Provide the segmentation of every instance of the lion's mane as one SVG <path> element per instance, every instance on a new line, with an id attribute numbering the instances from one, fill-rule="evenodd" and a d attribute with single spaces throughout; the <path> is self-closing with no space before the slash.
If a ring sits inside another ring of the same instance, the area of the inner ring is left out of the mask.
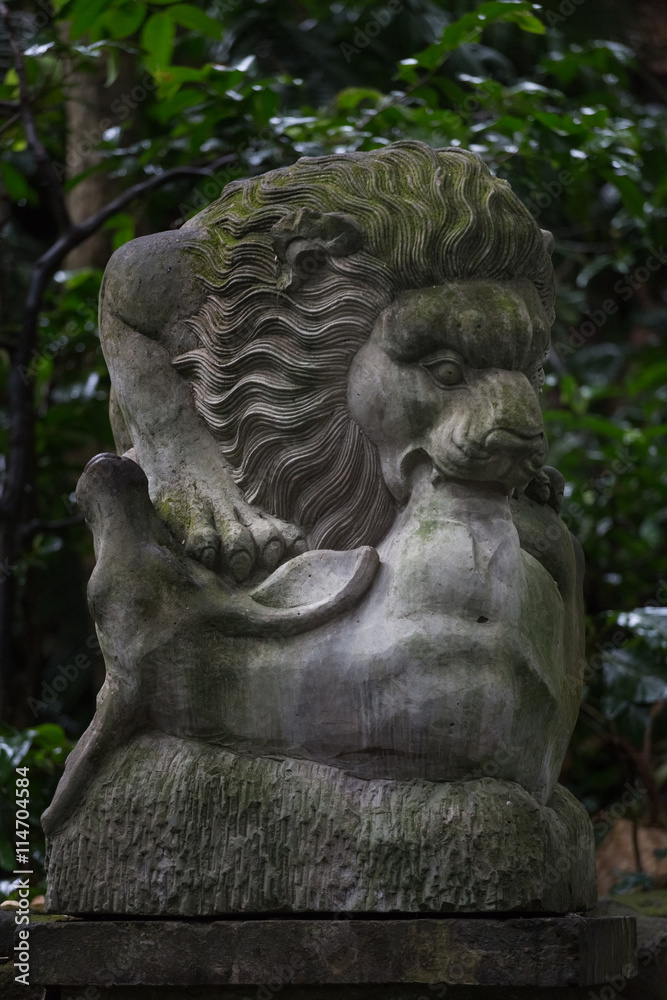
<path id="1" fill-rule="evenodd" d="M 551 321 L 553 314 L 554 286 L 548 239 L 505 181 L 495 178 L 475 154 L 456 148 L 437 149 L 407 140 L 375 151 L 301 159 L 289 167 L 228 185 L 220 198 L 186 225 L 204 231 L 188 245 L 200 256 L 199 275 L 211 291 L 205 305 L 191 322 L 202 346 L 174 360 L 175 365 L 192 383 L 198 410 L 218 442 L 249 502 L 305 528 L 311 547 L 343 549 L 379 542 L 392 524 L 397 504 L 383 481 L 377 450 L 351 418 L 347 404 L 347 380 L 352 358 L 369 336 L 381 311 L 401 292 L 458 279 L 528 279 L 534 283 Z M 295 290 L 280 291 L 280 267 L 270 229 L 300 207 L 320 213 L 343 212 L 360 226 L 365 240 L 361 250 L 327 261 L 314 277 Z"/>

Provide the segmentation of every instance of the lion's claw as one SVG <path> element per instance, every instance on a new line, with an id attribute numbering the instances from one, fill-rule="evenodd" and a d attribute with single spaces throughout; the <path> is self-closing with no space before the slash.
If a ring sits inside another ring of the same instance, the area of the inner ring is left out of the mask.
<path id="1" fill-rule="evenodd" d="M 187 555 L 199 561 L 209 569 L 216 569 L 219 559 L 220 540 L 210 519 L 200 509 L 193 517 L 187 535 L 185 547 Z"/>
<path id="2" fill-rule="evenodd" d="M 527 497 L 543 506 L 550 505 L 556 513 L 560 513 L 564 492 L 564 478 L 557 470 L 551 467 L 545 466 L 527 485 L 524 492 Z"/>
<path id="3" fill-rule="evenodd" d="M 256 568 L 271 573 L 284 559 L 306 552 L 308 547 L 303 532 L 295 526 L 266 514 L 250 505 L 238 494 L 230 495 L 236 488 L 229 482 L 216 491 L 208 485 L 193 488 L 191 482 L 168 484 L 161 478 L 154 492 L 153 500 L 174 536 L 183 541 L 186 554 L 214 571 L 226 573 L 238 584 L 248 579 Z"/>

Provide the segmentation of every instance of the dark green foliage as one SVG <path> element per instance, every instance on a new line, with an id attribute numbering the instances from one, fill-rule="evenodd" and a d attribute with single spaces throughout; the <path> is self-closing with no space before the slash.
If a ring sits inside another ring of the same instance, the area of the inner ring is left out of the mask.
<path id="1" fill-rule="evenodd" d="M 333 3 L 322 0 L 215 0 L 176 4 L 168 0 L 58 0 L 56 19 L 19 14 L 37 129 L 62 181 L 70 191 L 93 170 L 109 178 L 110 196 L 160 170 L 230 157 L 207 178 L 175 179 L 107 220 L 114 247 L 138 235 L 175 226 L 211 202 L 231 179 L 291 163 L 299 156 L 371 148 L 404 137 L 474 149 L 511 184 L 539 221 L 556 235 L 554 261 L 559 282 L 557 318 L 544 398 L 551 457 L 567 481 L 564 516 L 586 551 L 589 622 L 586 670 L 587 698 L 564 773 L 564 781 L 596 812 L 619 800 L 625 783 L 647 788 L 651 822 L 663 821 L 663 786 L 667 779 L 667 724 L 660 713 L 667 689 L 666 645 L 667 563 L 664 556 L 667 513 L 667 376 L 666 333 L 667 203 L 665 87 L 628 47 L 628 6 L 591 0 L 564 16 L 558 5 L 496 0 L 482 4 L 421 0 Z M 58 721 L 75 737 L 92 711 L 100 658 L 50 704 L 40 694 L 60 667 L 85 648 L 92 631 L 84 604 L 84 583 L 93 558 L 84 526 L 52 527 L 75 513 L 70 500 L 78 474 L 91 454 L 112 447 L 107 418 L 109 384 L 99 346 L 95 308 L 100 271 L 60 271 L 49 286 L 40 320 L 38 348 L 29 367 L 37 417 L 33 465 L 28 478 L 20 558 L 9 568 L 19 581 L 13 641 L 24 673 L 23 704 L 5 709 L 12 719 L 30 723 L 27 698 L 41 703 L 38 721 Z M 0 135 L 3 235 L 1 282 L 5 316 L 0 358 L 4 376 L 15 346 L 30 265 L 56 238 L 56 219 L 20 120 L 10 109 Z M 67 137 L 63 107 L 71 83 L 65 60 L 84 70 L 104 65 L 107 85 L 126 78 L 127 85 L 92 135 Z M 10 69 L 0 87 L 0 101 L 17 101 L 17 74 Z M 81 166 L 91 143 L 100 155 L 96 167 Z M 1 412 L 2 435 L 13 415 Z"/>
<path id="2" fill-rule="evenodd" d="M 35 893 L 43 889 L 44 875 L 44 839 L 39 820 L 40 815 L 50 803 L 68 755 L 73 745 L 59 725 L 47 723 L 29 729 L 18 731 L 6 726 L 0 727 L 0 868 L 9 874 L 16 867 L 15 858 L 16 843 L 28 847 L 29 863 L 26 867 L 32 868 L 34 873 L 31 883 L 35 888 Z M 15 832 L 15 815 L 17 807 L 25 805 L 29 815 L 28 828 L 22 823 L 19 828 L 18 841 Z M 28 791 L 28 796 L 21 795 L 17 801 L 16 768 L 26 773 L 29 784 L 21 783 Z M 7 895 L 10 890 L 10 882 L 0 882 L 0 895 Z"/>

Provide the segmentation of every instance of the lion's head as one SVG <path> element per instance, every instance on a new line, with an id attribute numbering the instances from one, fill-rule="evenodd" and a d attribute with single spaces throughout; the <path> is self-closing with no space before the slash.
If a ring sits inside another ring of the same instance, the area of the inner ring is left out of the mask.
<path id="1" fill-rule="evenodd" d="M 393 521 L 398 502 L 385 481 L 378 450 L 351 415 L 348 400 L 348 375 L 355 355 L 367 341 L 380 314 L 404 292 L 474 279 L 529 281 L 536 290 L 548 323 L 552 323 L 554 291 L 549 234 L 543 233 L 505 181 L 496 179 L 476 155 L 454 147 L 437 151 L 419 142 L 400 142 L 377 151 L 301 159 L 292 166 L 228 185 L 220 199 L 186 225 L 205 232 L 192 239 L 191 250 L 200 256 L 200 274 L 211 293 L 192 323 L 202 346 L 173 362 L 193 385 L 198 410 L 218 441 L 249 501 L 306 529 L 311 546 L 342 549 L 379 542 Z"/>

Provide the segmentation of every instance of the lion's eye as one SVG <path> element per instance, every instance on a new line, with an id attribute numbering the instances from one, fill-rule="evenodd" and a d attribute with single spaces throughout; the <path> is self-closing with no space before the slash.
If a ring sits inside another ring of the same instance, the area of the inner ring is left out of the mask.
<path id="1" fill-rule="evenodd" d="M 437 382 L 443 386 L 454 386 L 459 384 L 464 381 L 463 371 L 460 364 L 456 361 L 451 359 L 440 359 L 423 365 Z"/>

